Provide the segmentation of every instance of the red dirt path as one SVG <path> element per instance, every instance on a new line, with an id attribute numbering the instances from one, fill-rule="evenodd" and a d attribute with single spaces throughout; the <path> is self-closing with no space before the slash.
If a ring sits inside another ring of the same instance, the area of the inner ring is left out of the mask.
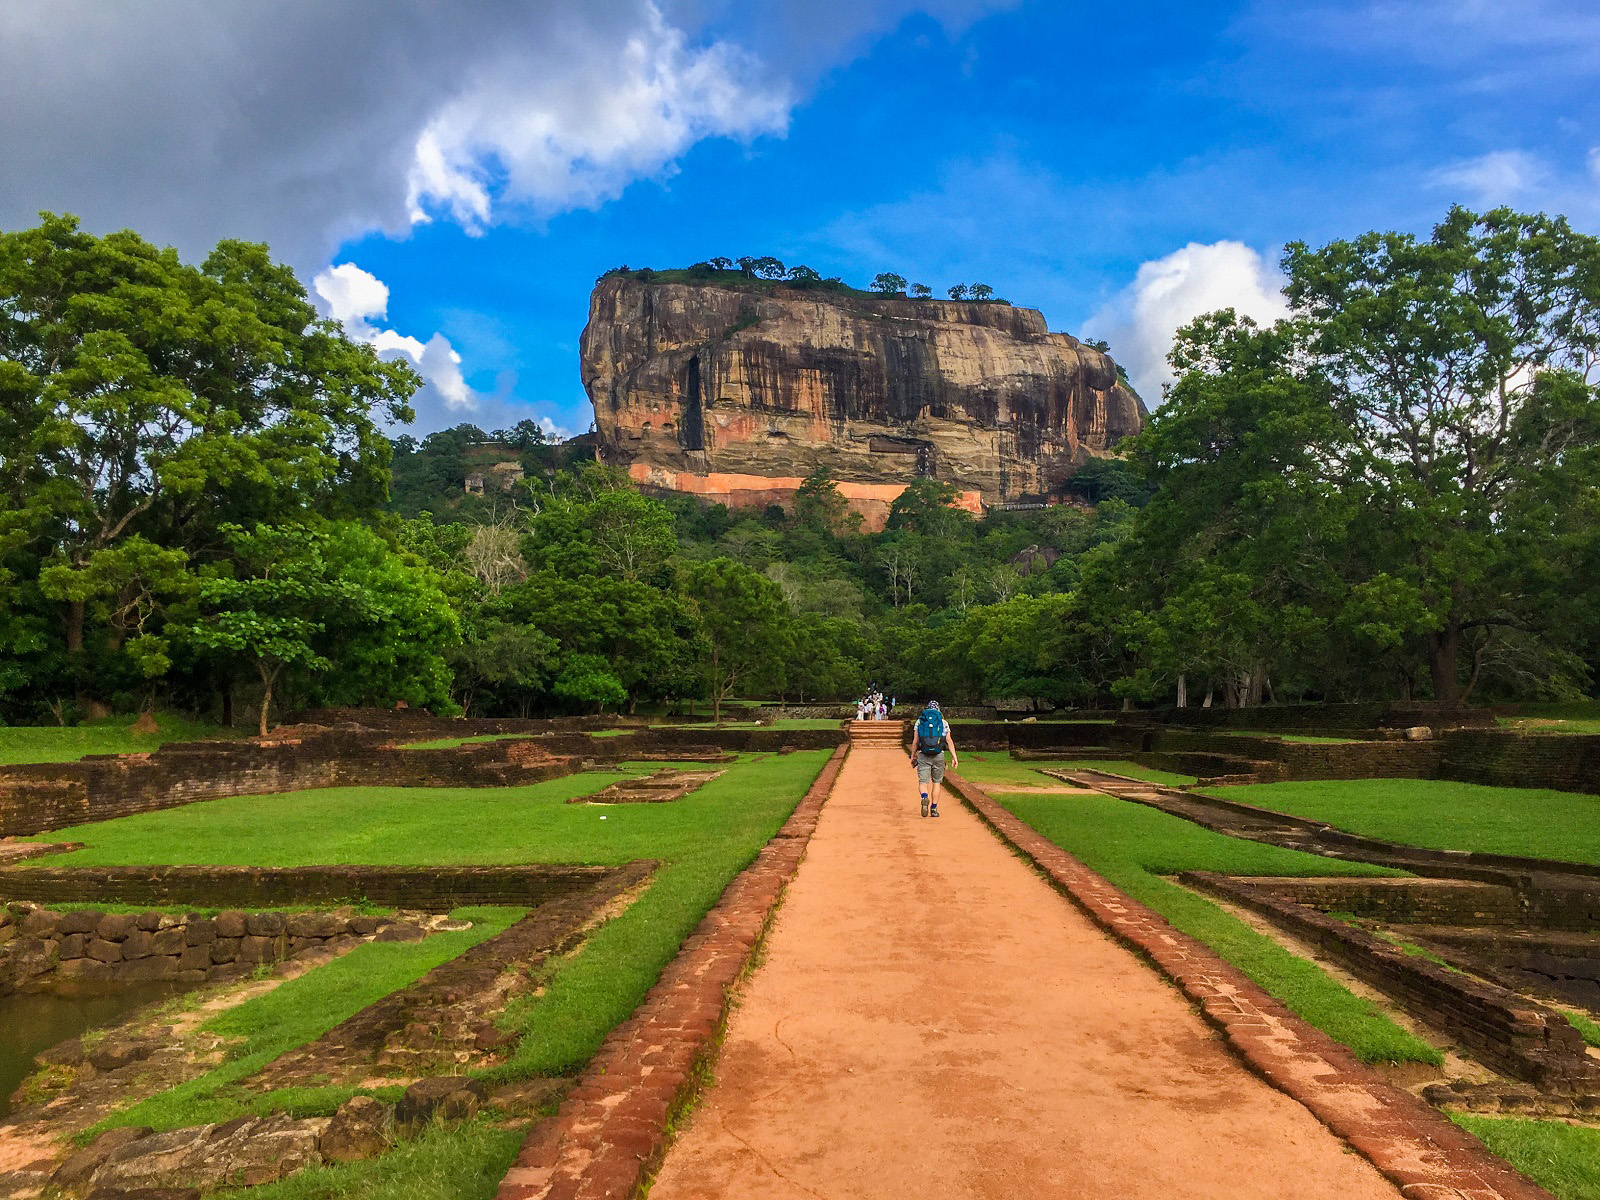
<path id="1" fill-rule="evenodd" d="M 1174 991 L 1029 870 L 948 793 L 938 821 L 917 816 L 912 773 L 898 747 L 857 745 L 847 760 L 771 935 L 766 962 L 752 976 L 732 1017 L 713 1086 L 662 1165 L 651 1200 L 739 1197 L 743 1200 L 1055 1196 L 1162 1197 L 1397 1197 L 1399 1193 L 1298 1104 L 1245 1071 Z"/>

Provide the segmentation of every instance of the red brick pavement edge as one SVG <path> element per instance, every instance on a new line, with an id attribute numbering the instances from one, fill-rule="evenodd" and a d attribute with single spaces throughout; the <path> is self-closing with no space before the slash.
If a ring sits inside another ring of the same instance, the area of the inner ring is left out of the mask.
<path id="1" fill-rule="evenodd" d="M 1550 1194 L 1485 1150 L 1481 1144 L 1419 1098 L 1387 1082 L 1328 1036 L 1303 1021 L 1203 944 L 1171 927 L 1160 915 L 1125 894 L 1008 811 L 971 782 L 948 774 L 945 781 L 1006 841 L 1038 867 L 1103 929 L 1147 958 L 1196 1004 L 1204 1017 L 1254 1072 L 1308 1108 L 1322 1123 L 1368 1160 L 1410 1200 L 1551 1200 Z"/>
<path id="2" fill-rule="evenodd" d="M 668 1121 L 678 1104 L 693 1092 L 696 1067 L 712 1053 L 726 1020 L 730 991 L 746 967 L 802 857 L 848 751 L 848 743 L 837 749 L 784 825 L 750 865 L 731 882 L 632 1015 L 609 1034 L 555 1116 L 535 1126 L 500 1185 L 496 1200 L 630 1200 L 637 1192 L 666 1149 Z"/>

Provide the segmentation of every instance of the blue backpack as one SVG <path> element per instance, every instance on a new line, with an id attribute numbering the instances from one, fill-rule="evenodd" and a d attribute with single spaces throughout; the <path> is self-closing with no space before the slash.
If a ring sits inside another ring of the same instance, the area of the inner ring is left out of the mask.
<path id="1" fill-rule="evenodd" d="M 919 752 L 934 752 L 942 749 L 945 732 L 945 722 L 939 709 L 927 708 L 922 711 L 918 719 L 916 729 L 916 745 Z"/>

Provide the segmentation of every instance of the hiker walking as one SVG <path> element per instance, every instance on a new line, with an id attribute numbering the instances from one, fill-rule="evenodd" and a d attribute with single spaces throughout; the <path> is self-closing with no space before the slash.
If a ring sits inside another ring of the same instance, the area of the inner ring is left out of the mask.
<path id="1" fill-rule="evenodd" d="M 942 783 L 945 767 L 944 749 L 948 747 L 950 754 L 950 767 L 958 767 L 958 756 L 948 722 L 944 719 L 937 700 L 929 700 L 917 720 L 911 762 L 917 772 L 920 794 L 920 812 L 922 817 L 939 817 L 936 787 Z"/>

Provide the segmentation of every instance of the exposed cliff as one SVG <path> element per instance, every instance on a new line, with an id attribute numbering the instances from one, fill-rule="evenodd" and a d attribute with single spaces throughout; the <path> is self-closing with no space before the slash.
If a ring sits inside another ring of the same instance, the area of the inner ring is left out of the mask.
<path id="1" fill-rule="evenodd" d="M 1119 382 L 1113 361 L 1068 335 L 1048 332 L 1040 312 L 997 303 L 922 301 L 766 285 L 742 287 L 649 282 L 610 276 L 596 285 L 582 342 L 582 380 L 593 402 L 604 455 L 643 482 L 748 503 L 780 499 L 817 465 L 827 465 L 869 517 L 919 473 L 955 484 L 972 506 L 1058 493 L 1077 465 L 1139 429 L 1147 413 L 1141 401 Z"/>

